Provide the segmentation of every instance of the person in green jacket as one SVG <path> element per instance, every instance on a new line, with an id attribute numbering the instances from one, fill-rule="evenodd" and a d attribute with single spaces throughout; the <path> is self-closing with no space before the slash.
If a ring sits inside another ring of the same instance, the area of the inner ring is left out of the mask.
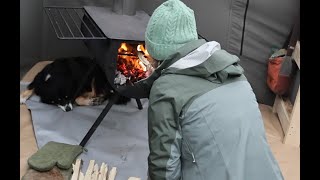
<path id="1" fill-rule="evenodd" d="M 254 92 L 243 74 L 244 70 L 239 64 L 239 58 L 221 49 L 220 44 L 214 41 L 207 42 L 198 38 L 195 19 L 193 10 L 179 0 L 168 0 L 155 9 L 147 25 L 145 36 L 146 47 L 151 57 L 161 63 L 144 83 L 150 85 L 150 89 L 148 113 L 148 125 L 149 147 L 150 153 L 148 157 L 148 178 L 152 180 L 277 180 L 282 180 L 283 176 L 267 142 L 262 118 Z"/>

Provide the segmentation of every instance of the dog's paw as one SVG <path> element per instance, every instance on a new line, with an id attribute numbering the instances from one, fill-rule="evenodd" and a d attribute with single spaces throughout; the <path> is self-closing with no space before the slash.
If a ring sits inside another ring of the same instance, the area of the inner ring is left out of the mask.
<path id="1" fill-rule="evenodd" d="M 25 104 L 27 99 L 28 98 L 22 95 L 20 95 L 20 104 Z"/>
<path id="2" fill-rule="evenodd" d="M 94 97 L 96 98 L 91 98 L 90 100 L 90 104 L 88 105 L 95 106 L 100 105 L 104 102 L 105 98 L 101 97 Z"/>

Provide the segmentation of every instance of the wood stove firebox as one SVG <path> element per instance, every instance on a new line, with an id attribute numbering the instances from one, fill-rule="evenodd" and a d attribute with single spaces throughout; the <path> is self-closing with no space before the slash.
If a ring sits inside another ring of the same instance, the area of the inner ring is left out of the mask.
<path id="1" fill-rule="evenodd" d="M 143 109 L 139 98 L 147 98 L 149 94 L 147 90 L 135 84 L 149 76 L 154 71 L 148 59 L 148 53 L 144 45 L 144 35 L 147 24 L 150 17 L 144 11 L 135 11 L 135 3 L 127 4 L 125 0 L 115 1 L 112 8 L 102 7 L 86 6 L 82 8 L 50 7 L 45 7 L 44 9 L 49 19 L 56 34 L 59 39 L 73 39 L 82 40 L 94 57 L 95 63 L 101 66 L 114 90 L 114 95 L 109 99 L 108 103 L 96 120 L 79 145 L 84 146 L 85 145 L 120 95 L 136 99 L 139 109 Z M 84 75 L 84 82 L 87 75 Z M 89 71 L 93 70 L 92 66 Z"/>

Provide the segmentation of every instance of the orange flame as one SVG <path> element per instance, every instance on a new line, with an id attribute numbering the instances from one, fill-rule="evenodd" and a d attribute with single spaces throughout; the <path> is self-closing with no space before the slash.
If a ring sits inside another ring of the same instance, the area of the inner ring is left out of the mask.
<path id="1" fill-rule="evenodd" d="M 144 56 L 148 55 L 147 51 L 146 50 L 142 44 L 137 45 L 137 46 L 135 50 L 130 44 L 125 43 L 121 43 L 121 44 L 118 50 L 117 70 L 119 71 L 125 76 L 132 82 L 133 82 L 146 78 L 147 67 L 144 64 L 139 58 L 137 53 L 139 52 L 137 51 L 143 52 Z"/>
<path id="2" fill-rule="evenodd" d="M 119 49 L 118 50 L 119 54 L 121 51 L 128 51 L 128 47 L 127 47 L 126 43 L 121 43 L 121 45 Z"/>
<path id="3" fill-rule="evenodd" d="M 137 48 L 138 51 L 142 51 L 143 52 L 145 56 L 149 56 L 149 54 L 147 50 L 146 50 L 142 44 L 139 44 L 137 47 Z"/>

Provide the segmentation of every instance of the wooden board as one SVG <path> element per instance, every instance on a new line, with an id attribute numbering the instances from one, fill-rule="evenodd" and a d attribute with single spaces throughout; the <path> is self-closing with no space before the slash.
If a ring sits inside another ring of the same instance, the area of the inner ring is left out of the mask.
<path id="1" fill-rule="evenodd" d="M 283 144 L 288 144 L 299 147 L 300 145 L 300 84 L 299 87 L 294 104 L 292 106 L 289 101 L 284 99 L 277 95 L 273 106 L 273 112 L 278 114 L 278 115 L 284 134 Z M 292 57 L 295 61 L 296 62 L 299 69 L 300 69 L 300 42 L 298 41 L 293 52 Z"/>

